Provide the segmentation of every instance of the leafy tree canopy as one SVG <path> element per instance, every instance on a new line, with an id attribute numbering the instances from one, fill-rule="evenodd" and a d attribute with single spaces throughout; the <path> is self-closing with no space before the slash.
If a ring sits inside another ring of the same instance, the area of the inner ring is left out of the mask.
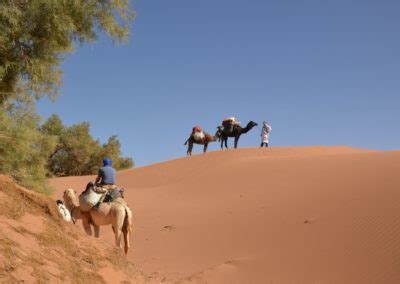
<path id="1" fill-rule="evenodd" d="M 6 107 L 0 107 L 0 173 L 10 175 L 21 184 L 40 192 L 49 193 L 49 188 L 44 184 L 48 174 L 47 167 L 49 155 L 54 152 L 56 145 L 56 138 L 40 131 L 38 127 L 40 120 L 40 116 L 36 115 L 33 106 L 22 103 L 15 103 Z"/>
<path id="2" fill-rule="evenodd" d="M 134 17 L 134 13 L 130 7 L 129 0 L 1 0 L 0 5 L 0 106 L 8 99 L 23 91 L 27 92 L 37 98 L 44 94 L 54 98 L 57 94 L 61 83 L 61 71 L 59 67 L 65 53 L 73 51 L 75 42 L 81 43 L 90 42 L 95 40 L 98 32 L 104 32 L 116 41 L 123 41 L 127 39 L 129 34 L 129 24 Z"/>
<path id="3" fill-rule="evenodd" d="M 90 124 L 86 122 L 73 125 L 69 127 L 64 126 L 61 120 L 57 115 L 53 115 L 41 126 L 41 130 L 44 135 L 52 136 L 57 142 L 54 152 L 50 156 L 48 163 L 48 168 L 51 173 L 57 176 L 78 175 L 83 175 L 96 174 L 101 165 L 103 157 L 110 157 L 113 161 L 113 165 L 117 170 L 129 168 L 133 166 L 133 159 L 122 157 L 120 148 L 121 146 L 117 136 L 111 136 L 105 144 L 101 145 L 101 143 L 93 138 L 90 133 Z"/>

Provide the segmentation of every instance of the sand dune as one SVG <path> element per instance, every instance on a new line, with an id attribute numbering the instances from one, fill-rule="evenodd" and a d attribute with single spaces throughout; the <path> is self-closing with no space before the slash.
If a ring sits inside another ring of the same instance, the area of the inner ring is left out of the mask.
<path id="1" fill-rule="evenodd" d="M 47 196 L 30 191 L 15 184 L 10 178 L 0 175 L 0 283 L 102 283 L 106 282 L 113 283 L 130 280 L 135 283 L 145 283 L 148 279 L 130 263 L 126 259 L 122 252 L 105 240 L 94 240 L 83 233 L 81 229 L 63 221 L 53 200 Z"/>
<path id="2" fill-rule="evenodd" d="M 400 152 L 381 152 L 339 147 L 304 147 L 298 148 L 245 149 L 214 152 L 120 172 L 118 176 L 118 183 L 126 189 L 128 201 L 134 212 L 134 227 L 133 248 L 127 257 L 146 273 L 173 282 L 194 283 L 400 283 Z M 92 177 L 69 177 L 54 179 L 50 182 L 58 189 L 54 197 L 59 197 L 65 188 L 70 187 L 81 190 Z M 103 228 L 102 238 L 113 242 L 113 236 L 110 228 Z"/>

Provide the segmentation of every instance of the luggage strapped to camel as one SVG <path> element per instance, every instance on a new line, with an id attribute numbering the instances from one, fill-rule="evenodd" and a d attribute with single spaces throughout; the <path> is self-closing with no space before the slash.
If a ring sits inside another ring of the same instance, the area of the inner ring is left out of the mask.
<path id="1" fill-rule="evenodd" d="M 102 195 L 103 194 L 97 193 L 92 189 L 90 188 L 82 193 L 79 197 L 80 210 L 84 212 L 87 212 L 91 210 L 99 201 Z"/>
<path id="2" fill-rule="evenodd" d="M 195 140 L 196 141 L 200 141 L 204 139 L 205 138 L 205 134 L 202 130 L 200 126 L 197 126 L 193 127 L 192 131 L 192 135 Z"/>
<path id="3" fill-rule="evenodd" d="M 239 125 L 241 123 L 234 117 L 227 117 L 229 118 L 225 118 L 222 122 L 222 123 L 223 128 L 230 129 L 228 130 L 232 131 L 235 125 Z"/>
<path id="4" fill-rule="evenodd" d="M 88 212 L 99 203 L 106 202 L 111 202 L 118 197 L 122 195 L 123 190 L 114 185 L 94 186 L 92 183 L 92 187 L 88 185 L 85 191 L 80 194 L 79 198 L 80 210 L 84 212 Z"/>
<path id="5" fill-rule="evenodd" d="M 200 126 L 197 125 L 192 128 L 192 132 L 193 134 L 197 132 L 202 132 L 202 130 Z"/>

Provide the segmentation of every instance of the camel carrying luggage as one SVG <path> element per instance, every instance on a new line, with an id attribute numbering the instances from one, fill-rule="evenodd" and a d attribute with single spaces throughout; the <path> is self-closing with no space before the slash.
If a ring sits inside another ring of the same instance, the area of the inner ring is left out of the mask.
<path id="1" fill-rule="evenodd" d="M 201 132 L 195 132 L 193 135 L 193 139 L 194 137 L 195 141 L 200 141 L 204 139 L 205 138 L 205 134 L 202 130 Z"/>
<path id="2" fill-rule="evenodd" d="M 227 117 L 229 118 L 225 118 L 222 122 L 222 126 L 223 130 L 225 130 L 229 132 L 231 132 L 233 131 L 235 126 L 238 125 L 240 125 L 240 122 L 234 117 Z"/>
<path id="3" fill-rule="evenodd" d="M 193 127 L 192 131 L 192 135 L 195 141 L 201 141 L 205 138 L 205 134 L 199 126 L 194 126 L 196 127 Z"/>
<path id="4" fill-rule="evenodd" d="M 234 117 L 227 117 L 229 118 L 225 118 L 222 122 L 222 126 L 227 127 L 234 125 L 238 125 L 241 123 Z"/>
<path id="5" fill-rule="evenodd" d="M 90 211 L 99 201 L 103 194 L 101 193 L 96 193 L 91 187 L 83 192 L 82 193 L 79 197 L 80 209 L 81 211 L 86 212 Z"/>

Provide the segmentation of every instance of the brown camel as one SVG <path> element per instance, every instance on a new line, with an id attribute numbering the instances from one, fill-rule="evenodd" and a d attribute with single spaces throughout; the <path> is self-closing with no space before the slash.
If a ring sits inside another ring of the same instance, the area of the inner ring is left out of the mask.
<path id="1" fill-rule="evenodd" d="M 79 202 L 74 189 L 68 189 L 64 191 L 63 197 L 65 205 L 70 212 L 73 220 L 82 219 L 82 223 L 85 230 L 88 235 L 92 235 L 91 224 L 93 225 L 94 229 L 95 237 L 98 238 L 100 234 L 100 226 L 107 225 L 111 225 L 115 235 L 115 241 L 117 246 L 122 248 L 121 237 L 124 236 L 124 250 L 126 255 L 130 246 L 129 242 L 129 238 L 132 231 L 132 213 L 125 201 L 122 197 L 119 197 L 110 203 L 101 203 L 98 209 L 93 208 L 88 212 L 81 212 L 79 208 Z"/>
<path id="2" fill-rule="evenodd" d="M 205 132 L 204 134 L 205 134 L 203 139 L 196 139 L 196 138 L 193 134 L 193 132 L 190 136 L 186 141 L 184 145 L 187 145 L 188 143 L 187 155 L 190 156 L 191 156 L 193 147 L 193 143 L 194 144 L 204 145 L 203 150 L 204 153 L 206 153 L 208 146 L 209 143 L 212 142 L 216 141 L 220 136 L 221 134 L 221 127 L 218 127 L 218 129 L 214 136 L 213 136 L 210 134 Z"/>
<path id="3" fill-rule="evenodd" d="M 228 142 L 228 137 L 234 137 L 234 148 L 237 148 L 238 142 L 241 135 L 246 133 L 252 129 L 254 127 L 258 125 L 254 121 L 250 121 L 244 128 L 239 125 L 234 125 L 231 132 L 227 127 L 223 127 L 221 134 L 221 149 L 223 149 L 224 144 L 227 149 L 228 149 L 227 140 Z"/>

